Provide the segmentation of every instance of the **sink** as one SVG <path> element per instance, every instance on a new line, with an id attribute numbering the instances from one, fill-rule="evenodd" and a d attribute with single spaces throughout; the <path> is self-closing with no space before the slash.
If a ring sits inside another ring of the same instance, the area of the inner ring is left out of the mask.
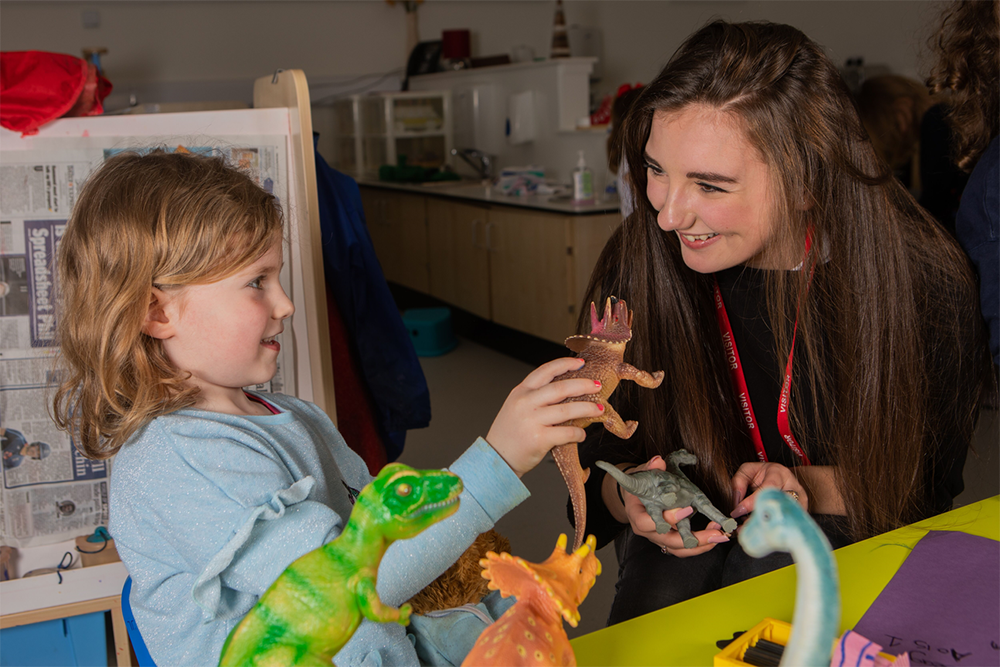
<path id="1" fill-rule="evenodd" d="M 449 194 L 466 197 L 487 198 L 491 198 L 493 187 L 492 183 L 469 179 L 470 180 L 464 180 L 458 181 L 450 181 L 434 183 L 425 185 L 430 192 L 442 194 Z"/>
<path id="2" fill-rule="evenodd" d="M 440 188 L 444 189 L 457 188 L 484 187 L 484 181 L 472 179 L 464 179 L 456 181 L 448 181 L 430 182 L 423 184 L 426 186 L 432 188 Z"/>

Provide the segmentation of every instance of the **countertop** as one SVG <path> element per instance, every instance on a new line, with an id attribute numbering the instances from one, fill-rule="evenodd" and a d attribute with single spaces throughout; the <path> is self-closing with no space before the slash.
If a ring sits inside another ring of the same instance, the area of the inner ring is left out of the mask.
<path id="1" fill-rule="evenodd" d="M 510 206 L 566 215 L 595 215 L 619 212 L 619 201 L 617 196 L 606 198 L 598 198 L 594 204 L 581 205 L 572 203 L 567 196 L 537 195 L 507 196 L 493 185 L 471 180 L 436 182 L 417 184 L 393 183 L 370 178 L 357 178 L 359 186 L 394 190 L 424 195 L 464 200 L 473 203 Z"/>

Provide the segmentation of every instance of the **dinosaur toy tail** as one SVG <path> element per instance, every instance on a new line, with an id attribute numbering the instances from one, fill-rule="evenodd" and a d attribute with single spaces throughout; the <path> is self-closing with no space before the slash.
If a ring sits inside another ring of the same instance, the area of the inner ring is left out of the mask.
<path id="1" fill-rule="evenodd" d="M 580 465 L 578 453 L 577 443 L 567 443 L 553 448 L 551 452 L 569 491 L 570 497 L 573 507 L 575 530 L 573 545 L 573 550 L 579 549 L 583 542 L 586 525 L 586 495 L 584 485 L 586 476 Z"/>

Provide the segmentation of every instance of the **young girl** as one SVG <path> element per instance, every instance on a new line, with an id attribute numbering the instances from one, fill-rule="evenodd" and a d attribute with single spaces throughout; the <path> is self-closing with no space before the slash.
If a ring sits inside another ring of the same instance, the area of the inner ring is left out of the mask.
<path id="1" fill-rule="evenodd" d="M 276 199 L 219 158 L 156 152 L 145 155 L 123 153 L 105 162 L 83 187 L 61 245 L 59 262 L 63 305 L 60 334 L 67 369 L 55 401 L 57 419 L 88 457 L 116 457 L 110 488 L 111 533 L 133 580 L 131 606 L 152 657 L 159 664 L 216 664 L 225 637 L 292 560 L 337 537 L 350 513 L 354 494 L 372 479 L 361 459 L 349 449 L 328 417 L 314 405 L 288 396 L 247 392 L 242 387 L 268 381 L 275 374 L 280 334 L 294 307 L 277 280 L 282 264 L 282 216 Z M 592 402 L 559 403 L 565 398 L 598 390 L 592 380 L 549 382 L 564 371 L 580 367 L 577 359 L 560 359 L 534 370 L 508 397 L 486 437 L 478 440 L 450 467 L 466 485 L 459 512 L 416 538 L 393 545 L 381 563 L 378 589 L 384 603 L 398 606 L 439 575 L 486 529 L 529 494 L 518 478 L 536 465 L 553 445 L 584 439 L 584 430 L 554 425 L 600 412 Z M 337 657 L 338 664 L 417 664 L 417 656 L 400 625 L 365 622 Z"/>
<path id="2" fill-rule="evenodd" d="M 973 276 L 961 250 L 914 201 L 875 153 L 837 69 L 819 46 L 793 27 L 764 23 L 732 24 L 719 21 L 692 34 L 635 103 L 623 127 L 625 152 L 637 207 L 608 244 L 592 279 L 591 293 L 602 301 L 610 293 L 626 300 L 636 313 L 627 360 L 640 368 L 665 369 L 664 382 L 655 391 L 619 387 L 622 417 L 638 419 L 638 433 L 626 443 L 595 429 L 580 451 L 584 467 L 601 458 L 626 468 L 665 468 L 663 457 L 682 446 L 700 458 L 691 474 L 717 505 L 739 518 L 752 511 L 759 488 L 784 489 L 813 514 L 836 547 L 945 510 L 962 488 L 962 469 L 989 368 Z M 700 545 L 686 550 L 677 531 L 659 534 L 640 503 L 594 466 L 588 482 L 588 528 L 603 543 L 615 538 L 621 573 L 609 621 L 619 622 L 791 562 L 778 556 L 756 562 L 712 523 L 696 533 Z M 671 524 L 692 511 L 687 508 L 664 513 Z"/>

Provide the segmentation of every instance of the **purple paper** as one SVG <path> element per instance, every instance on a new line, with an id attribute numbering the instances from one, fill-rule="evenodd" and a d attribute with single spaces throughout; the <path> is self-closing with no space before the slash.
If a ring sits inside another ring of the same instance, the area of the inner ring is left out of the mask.
<path id="1" fill-rule="evenodd" d="M 932 531 L 919 541 L 895 575 L 854 628 L 856 632 L 882 645 L 885 653 L 896 655 L 909 650 L 912 664 L 969 667 L 1000 665 L 1000 543 L 987 538 L 951 531 Z"/>

